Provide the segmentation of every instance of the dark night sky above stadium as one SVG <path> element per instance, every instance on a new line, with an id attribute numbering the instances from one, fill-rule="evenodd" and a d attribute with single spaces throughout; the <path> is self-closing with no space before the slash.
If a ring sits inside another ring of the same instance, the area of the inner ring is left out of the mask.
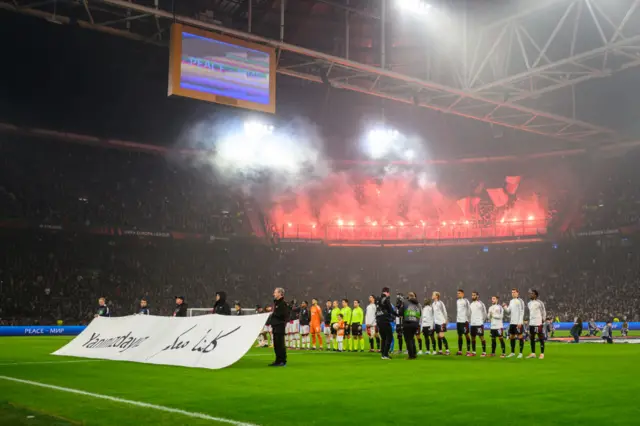
<path id="1" fill-rule="evenodd" d="M 196 122 L 225 114 L 249 114 L 244 111 L 192 100 L 167 97 L 167 77 L 168 49 L 112 36 L 0 11 L 0 26 L 3 36 L 3 65 L 0 69 L 0 121 L 21 125 L 60 130 L 162 145 L 173 145 L 182 133 Z M 496 139 L 488 125 L 455 117 L 387 102 L 384 106 L 388 121 L 397 128 L 420 133 L 428 143 L 434 158 L 515 154 L 577 147 L 572 143 L 542 139 L 536 136 L 506 129 L 502 138 Z M 305 116 L 319 125 L 327 142 L 329 155 L 340 158 L 357 157 L 357 153 L 345 142 L 356 138 L 362 127 L 362 118 L 378 119 L 382 105 L 380 99 L 332 89 L 329 100 L 325 105 L 325 90 L 322 86 L 278 76 L 278 119 L 285 120 L 296 115 Z M 613 128 L 633 137 L 640 137 L 637 115 L 640 101 L 629 88 L 640 87 L 640 74 L 632 69 L 605 81 L 597 79 L 587 83 L 578 90 L 578 118 Z"/>

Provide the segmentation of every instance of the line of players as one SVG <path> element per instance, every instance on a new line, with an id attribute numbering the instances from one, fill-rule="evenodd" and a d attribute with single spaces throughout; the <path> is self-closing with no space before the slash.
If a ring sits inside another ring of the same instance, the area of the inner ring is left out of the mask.
<path id="1" fill-rule="evenodd" d="M 358 299 L 353 301 L 353 309 L 349 304 L 349 299 L 342 299 L 341 304 L 337 301 L 327 301 L 324 310 L 320 307 L 318 300 L 314 298 L 310 307 L 305 300 L 298 307 L 295 300 L 290 303 L 290 319 L 285 329 L 285 344 L 291 349 L 333 350 L 338 351 L 359 351 L 364 352 L 365 344 L 363 337 L 363 324 L 365 320 L 365 314 Z M 271 334 L 270 325 L 266 325 L 259 339 L 259 346 L 265 346 L 267 342 L 267 336 Z M 375 321 L 375 303 L 371 304 L 367 307 L 367 321 Z M 380 338 L 377 337 L 378 348 L 380 344 Z M 375 302 L 375 298 L 370 297 L 370 301 Z M 373 352 L 373 339 L 370 343 Z"/>
<path id="2" fill-rule="evenodd" d="M 482 345 L 482 351 L 481 356 L 487 356 L 484 335 L 484 324 L 487 319 L 490 324 L 490 334 L 492 346 L 491 356 L 496 356 L 497 341 L 501 347 L 501 358 L 516 356 L 516 346 L 520 347 L 517 358 L 523 358 L 526 334 L 529 337 L 531 352 L 527 358 L 536 358 L 536 342 L 540 347 L 540 359 L 544 359 L 545 342 L 547 337 L 545 332 L 546 310 L 544 305 L 538 298 L 538 291 L 529 289 L 529 301 L 528 305 L 520 298 L 518 289 L 512 288 L 512 298 L 509 303 L 500 305 L 500 300 L 498 296 L 491 296 L 492 303 L 488 310 L 480 299 L 477 292 L 472 292 L 472 303 L 467 300 L 462 289 L 457 291 L 456 312 L 456 321 L 458 340 L 458 350 L 457 355 L 463 355 L 463 337 L 466 342 L 467 356 L 476 356 L 476 338 L 479 337 Z M 510 315 L 510 323 L 508 333 L 511 351 L 507 356 L 504 334 L 504 322 L 505 314 Z M 529 310 L 528 334 L 525 328 L 525 305 Z"/>
<path id="3" fill-rule="evenodd" d="M 476 356 L 477 339 L 483 348 L 480 356 L 496 356 L 497 343 L 501 348 L 501 358 L 516 357 L 516 346 L 519 350 L 516 358 L 523 358 L 525 341 L 529 337 L 531 352 L 527 358 L 536 358 L 536 342 L 540 348 L 540 359 L 544 359 L 545 339 L 548 330 L 545 326 L 546 312 L 544 304 L 540 301 L 536 290 L 530 290 L 528 306 L 519 296 L 519 290 L 514 288 L 510 302 L 501 306 L 499 296 L 491 296 L 491 306 L 487 309 L 477 292 L 472 292 L 472 301 L 468 302 L 462 289 L 457 291 L 456 314 L 456 325 L 458 337 L 458 355 L 463 355 L 463 340 L 466 340 L 466 356 Z M 327 301 L 324 309 L 320 308 L 317 299 L 313 298 L 311 306 L 305 301 L 298 307 L 294 300 L 290 307 L 290 320 L 286 327 L 286 345 L 291 349 L 324 350 L 364 352 L 363 325 L 369 338 L 370 353 L 380 349 L 380 339 L 376 325 L 376 298 L 372 295 L 364 312 L 358 300 L 354 300 L 352 309 L 348 299 L 342 299 L 340 306 L 337 300 Z M 421 355 L 423 338 L 427 355 L 450 355 L 449 345 L 445 335 L 447 330 L 448 314 L 439 292 L 433 292 L 431 299 L 424 299 L 416 335 Z M 395 330 L 400 353 L 403 345 L 404 303 L 402 296 L 397 296 Z M 504 322 L 505 313 L 511 318 L 508 334 L 511 352 L 506 354 Z M 490 324 L 491 353 L 487 355 L 484 325 L 487 320 Z M 259 341 L 260 346 L 267 346 L 267 337 L 271 331 L 269 326 L 265 326 Z M 527 305 L 529 310 L 528 331 L 524 318 Z"/>

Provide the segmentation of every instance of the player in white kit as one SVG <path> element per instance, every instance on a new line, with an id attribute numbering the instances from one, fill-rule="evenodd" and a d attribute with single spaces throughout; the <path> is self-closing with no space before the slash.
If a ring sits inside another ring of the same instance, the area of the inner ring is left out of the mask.
<path id="1" fill-rule="evenodd" d="M 365 319 L 366 331 L 369 338 L 370 352 L 375 352 L 374 343 L 374 339 L 377 344 L 378 352 L 380 349 L 380 338 L 377 330 L 376 323 L 376 311 L 375 296 L 371 295 L 369 297 L 369 303 L 366 309 L 365 314 Z"/>
<path id="2" fill-rule="evenodd" d="M 503 304 L 506 313 L 510 315 L 509 336 L 511 348 L 511 353 L 507 356 L 510 358 L 515 356 L 516 338 L 519 340 L 519 346 L 520 352 L 517 358 L 523 358 L 524 342 L 524 326 L 525 304 L 523 300 L 519 296 L 519 289 L 513 288 L 511 292 L 512 294 L 512 298 L 508 306 Z"/>
<path id="3" fill-rule="evenodd" d="M 470 328 L 472 351 L 471 353 L 467 352 L 467 356 L 476 356 L 476 337 L 480 337 L 482 348 L 482 357 L 486 357 L 486 342 L 484 338 L 484 323 L 487 317 L 487 311 L 486 307 L 482 301 L 480 301 L 478 292 L 472 292 L 472 301 L 470 305 L 471 317 L 470 324 Z"/>
<path id="4" fill-rule="evenodd" d="M 502 351 L 501 358 L 505 358 L 505 344 L 503 335 L 504 327 L 503 323 L 504 309 L 499 305 L 499 296 L 492 296 L 492 304 L 488 311 L 488 315 L 490 320 L 492 345 L 492 352 L 490 356 L 494 357 L 496 350 L 496 339 L 500 340 L 501 347 Z"/>
<path id="5" fill-rule="evenodd" d="M 536 336 L 540 344 L 540 359 L 544 359 L 545 340 L 544 333 L 544 323 L 546 316 L 546 310 L 544 305 L 538 298 L 538 291 L 533 289 L 528 291 L 530 300 L 528 306 L 530 314 L 529 317 L 529 328 L 531 351 L 532 353 L 526 358 L 536 358 Z"/>
<path id="6" fill-rule="evenodd" d="M 458 351 L 456 355 L 460 356 L 463 354 L 462 347 L 463 342 L 462 338 L 463 334 L 466 340 L 467 354 L 471 353 L 471 341 L 469 333 L 469 326 L 471 313 L 469 300 L 464 297 L 464 292 L 462 289 L 458 289 L 457 293 L 456 310 L 456 320 L 458 339 Z"/>
<path id="7" fill-rule="evenodd" d="M 438 337 L 438 355 L 443 355 L 442 347 L 444 344 L 445 350 L 445 355 L 449 355 L 450 353 L 447 340 L 445 334 L 447 330 L 448 316 L 445 305 L 440 299 L 440 293 L 434 290 L 432 297 L 433 302 L 432 304 L 434 315 L 434 322 L 435 324 L 434 329 Z"/>
<path id="8" fill-rule="evenodd" d="M 269 344 L 268 342 L 269 347 L 273 347 L 273 332 L 272 327 L 269 323 L 269 321 L 266 322 L 268 323 L 264 326 L 264 330 L 269 336 Z M 265 313 L 272 313 L 272 306 L 270 305 L 265 308 Z"/>
<path id="9" fill-rule="evenodd" d="M 436 354 L 436 343 L 434 335 L 434 317 L 433 313 L 432 300 L 428 298 L 424 298 L 424 306 L 422 310 L 421 321 L 421 327 L 425 342 L 426 355 L 432 354 L 430 347 L 433 346 L 433 354 Z"/>

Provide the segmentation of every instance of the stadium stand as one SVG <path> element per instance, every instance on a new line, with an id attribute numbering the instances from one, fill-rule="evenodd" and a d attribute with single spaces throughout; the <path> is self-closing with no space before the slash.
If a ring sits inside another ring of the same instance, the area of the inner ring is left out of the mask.
<path id="1" fill-rule="evenodd" d="M 401 292 L 418 288 L 424 295 L 438 288 L 452 310 L 454 289 L 464 287 L 488 297 L 499 289 L 536 287 L 546 302 L 550 313 L 566 321 L 578 316 L 603 320 L 612 316 L 637 320 L 639 313 L 631 301 L 640 297 L 636 271 L 640 257 L 626 248 L 628 240 L 623 234 L 634 233 L 638 219 L 638 193 L 632 179 L 635 155 L 622 160 L 606 160 L 600 175 L 584 180 L 585 188 L 572 190 L 584 194 L 579 210 L 569 221 L 571 227 L 558 244 L 554 240 L 563 237 L 558 231 L 541 242 L 512 245 L 473 244 L 469 247 L 424 247 L 371 250 L 315 244 L 267 244 L 266 239 L 256 237 L 243 208 L 251 203 L 216 181 L 213 176 L 180 168 L 161 155 L 87 146 L 5 135 L 1 144 L 2 157 L 0 197 L 3 246 L 8 248 L 0 266 L 2 294 L 0 317 L 4 323 L 30 322 L 47 323 L 73 323 L 89 321 L 98 296 L 106 295 L 116 315 L 132 313 L 140 297 L 147 297 L 156 314 L 168 314 L 175 292 L 187 294 L 192 307 L 207 307 L 213 303 L 215 291 L 226 290 L 231 300 L 242 299 L 243 306 L 268 303 L 272 286 L 282 284 L 293 298 L 364 298 L 386 284 Z M 572 211 L 561 200 L 556 202 L 565 214 Z"/>

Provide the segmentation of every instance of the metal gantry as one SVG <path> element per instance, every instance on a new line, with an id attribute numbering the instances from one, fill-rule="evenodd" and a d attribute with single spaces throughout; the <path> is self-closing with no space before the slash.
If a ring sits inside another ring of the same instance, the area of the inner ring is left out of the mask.
<path id="1" fill-rule="evenodd" d="M 541 9 L 534 9 L 494 23 L 480 30 L 472 54 L 471 65 L 467 74 L 466 88 L 473 93 L 488 96 L 500 96 L 514 102 L 538 97 L 544 94 L 592 79 L 606 77 L 616 72 L 640 65 L 640 0 L 559 0 L 551 3 Z"/>
<path id="2" fill-rule="evenodd" d="M 42 6 L 55 0 L 31 5 L 15 0 L 0 0 L 0 8 L 56 20 L 148 42 L 163 43 L 168 37 L 168 29 L 172 22 L 180 22 L 275 47 L 278 51 L 278 74 L 352 91 L 523 131 L 578 142 L 617 143 L 626 141 L 613 130 L 576 119 L 532 108 L 529 101 L 543 94 L 593 78 L 603 77 L 640 64 L 640 0 L 556 0 L 497 22 L 470 33 L 464 69 L 453 70 L 463 77 L 458 85 L 419 78 L 386 68 L 366 64 L 223 26 L 220 22 L 198 15 L 194 18 L 160 8 L 158 0 L 79 0 L 68 3 L 67 11 L 77 6 L 73 19 L 59 12 L 43 11 Z M 553 21 L 554 12 L 558 16 L 554 28 L 537 28 L 542 13 L 546 22 Z M 383 20 L 384 16 L 370 14 L 367 18 Z M 337 1 L 321 1 L 343 8 Z M 78 8 L 84 9 L 83 17 L 79 17 Z"/>

